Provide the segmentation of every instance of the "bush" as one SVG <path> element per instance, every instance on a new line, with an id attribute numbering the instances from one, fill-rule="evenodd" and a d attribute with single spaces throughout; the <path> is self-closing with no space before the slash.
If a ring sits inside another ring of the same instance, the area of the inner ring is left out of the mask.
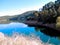
<path id="1" fill-rule="evenodd" d="M 56 28 L 60 28 L 60 15 L 58 18 L 57 16 L 56 24 Z"/>

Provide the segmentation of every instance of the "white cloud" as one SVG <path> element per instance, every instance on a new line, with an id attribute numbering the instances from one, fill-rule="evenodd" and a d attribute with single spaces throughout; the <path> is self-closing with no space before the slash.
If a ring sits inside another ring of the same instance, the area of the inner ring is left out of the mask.
<path id="1" fill-rule="evenodd" d="M 0 16 L 4 16 L 9 15 L 10 16 L 23 13 L 27 11 L 35 10 L 39 10 L 39 8 L 43 6 L 42 5 L 40 6 L 39 5 L 37 6 L 30 7 L 19 9 L 11 10 L 0 12 Z"/>
<path id="2" fill-rule="evenodd" d="M 12 22 L 14 23 L 6 24 L 0 24 L 0 29 L 12 28 L 19 28 L 17 27 L 22 28 L 28 27 L 26 26 L 28 25 L 21 23 L 16 22 L 18 23 L 16 23 Z"/>
<path id="3" fill-rule="evenodd" d="M 38 9 L 43 7 L 42 6 L 51 1 L 55 2 L 54 1 L 56 0 L 48 0 L 50 1 L 46 0 L 48 1 L 44 0 L 45 2 L 38 3 L 40 4 L 38 5 L 33 6 L 29 7 L 25 7 L 24 9 L 24 7 L 21 9 L 10 10 L 6 11 L 2 11 L 2 13 L 0 10 L 0 16 L 10 15 L 10 16 L 23 13 L 27 11 L 34 10 L 40 10 Z"/>

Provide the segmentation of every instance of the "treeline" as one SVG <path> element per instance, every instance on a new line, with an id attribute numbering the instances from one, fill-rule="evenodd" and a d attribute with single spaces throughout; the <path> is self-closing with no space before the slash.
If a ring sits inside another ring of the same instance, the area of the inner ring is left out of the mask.
<path id="1" fill-rule="evenodd" d="M 41 10 L 42 11 L 36 11 L 33 13 L 38 19 L 38 21 L 43 21 L 43 23 L 56 23 L 56 27 L 59 27 L 60 29 L 60 0 L 58 0 L 54 2 L 50 2 L 44 6 L 43 7 Z"/>

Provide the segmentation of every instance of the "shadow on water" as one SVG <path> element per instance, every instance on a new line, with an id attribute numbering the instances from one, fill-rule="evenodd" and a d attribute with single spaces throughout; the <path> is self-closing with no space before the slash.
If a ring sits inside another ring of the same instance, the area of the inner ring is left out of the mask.
<path id="1" fill-rule="evenodd" d="M 56 44 L 60 44 L 60 40 L 54 37 L 50 37 L 49 35 L 50 34 L 51 32 L 51 31 L 49 31 L 50 33 L 49 34 L 47 33 L 49 32 L 47 30 L 43 30 L 37 31 L 36 32 L 35 27 L 29 27 L 24 25 L 20 23 L 12 23 L 10 24 L 5 24 L 7 25 L 3 24 L 0 24 L 0 32 L 5 33 L 3 34 L 10 35 L 10 37 L 13 33 L 14 32 L 18 32 L 19 34 L 30 35 L 34 34 L 38 37 L 44 42 L 46 43 L 47 42 Z M 52 30 L 52 34 L 53 32 Z M 47 34 L 48 34 L 48 35 L 45 35 Z M 21 28 L 21 26 L 22 26 L 22 27 Z M 3 28 L 2 29 L 2 27 L 3 27 Z"/>
<path id="2" fill-rule="evenodd" d="M 43 42 L 48 43 L 52 43 L 56 45 L 59 45 L 60 43 L 60 39 L 57 37 L 55 32 L 51 32 L 52 30 L 50 32 L 46 30 L 40 30 L 39 32 L 38 30 L 40 38 Z M 51 34 L 52 33 L 54 34 Z M 56 36 L 56 37 L 55 38 L 55 36 Z"/>
<path id="3" fill-rule="evenodd" d="M 60 32 L 56 30 L 46 29 L 44 30 L 40 30 L 41 32 L 51 37 L 60 37 Z"/>

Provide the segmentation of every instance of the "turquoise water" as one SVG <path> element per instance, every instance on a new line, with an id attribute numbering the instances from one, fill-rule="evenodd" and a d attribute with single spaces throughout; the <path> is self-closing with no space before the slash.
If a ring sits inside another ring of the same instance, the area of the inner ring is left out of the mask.
<path id="1" fill-rule="evenodd" d="M 59 39 L 54 37 L 50 37 L 46 35 L 41 32 L 36 32 L 34 27 L 28 27 L 27 25 L 20 23 L 11 23 L 9 24 L 0 24 L 0 32 L 4 33 L 6 35 L 10 36 L 15 32 L 20 33 L 18 34 L 30 35 L 34 34 L 38 37 L 44 42 L 46 42 L 44 43 L 48 42 L 49 39 L 49 43 L 54 43 L 56 45 L 60 44 L 60 40 Z"/>

